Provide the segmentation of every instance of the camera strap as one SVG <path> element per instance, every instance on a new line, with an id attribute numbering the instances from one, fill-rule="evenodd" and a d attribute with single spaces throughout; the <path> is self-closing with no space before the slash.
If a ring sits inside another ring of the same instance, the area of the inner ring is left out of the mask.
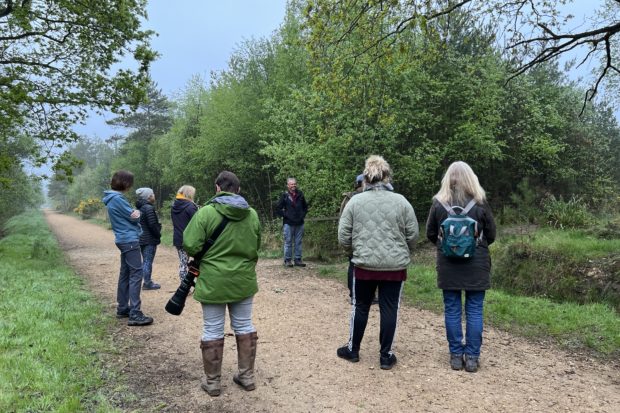
<path id="1" fill-rule="evenodd" d="M 193 257 L 195 262 L 199 263 L 203 257 L 210 248 L 212 246 L 223 231 L 227 224 L 228 224 L 229 220 L 225 215 L 221 222 L 204 244 L 202 250 L 198 254 Z"/>

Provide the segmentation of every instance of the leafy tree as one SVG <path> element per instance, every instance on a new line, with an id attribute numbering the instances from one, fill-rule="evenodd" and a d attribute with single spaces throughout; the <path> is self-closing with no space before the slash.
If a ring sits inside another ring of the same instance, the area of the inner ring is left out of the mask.
<path id="1" fill-rule="evenodd" d="M 84 119 L 88 108 L 121 112 L 125 105 L 134 106 L 143 100 L 149 63 L 156 57 L 156 53 L 149 49 L 148 41 L 153 32 L 141 30 L 141 19 L 145 17 L 146 0 L 115 1 L 111 0 L 1 0 L 0 5 L 0 126 L 0 140 L 4 146 L 11 143 L 17 130 L 35 139 L 37 146 L 29 155 L 37 165 L 50 160 L 60 161 L 58 149 L 69 143 L 77 141 L 77 136 L 71 129 L 72 125 Z M 113 66 L 126 54 L 131 54 L 139 64 L 138 70 L 123 69 L 113 70 Z"/>
<path id="2" fill-rule="evenodd" d="M 498 31 L 498 37 L 504 40 L 506 49 L 513 57 L 513 77 L 518 76 L 541 64 L 551 61 L 559 56 L 579 49 L 584 57 L 579 64 L 590 63 L 594 65 L 592 85 L 586 93 L 582 114 L 585 109 L 585 103 L 592 100 L 606 80 L 610 86 L 616 84 L 620 72 L 618 66 L 618 55 L 620 24 L 618 20 L 619 0 L 607 0 L 598 12 L 593 9 L 593 17 L 577 23 L 577 30 L 570 26 L 575 16 L 563 14 L 561 6 L 573 0 L 516 0 L 512 1 L 496 0 L 437 0 L 371 1 L 360 4 L 354 1 L 310 0 L 306 9 L 309 26 L 329 44 L 339 44 L 358 31 L 367 30 L 366 22 L 387 28 L 362 44 L 347 57 L 355 62 L 361 55 L 375 52 L 397 42 L 397 38 L 419 30 L 426 30 L 433 22 L 463 11 L 467 11 L 494 22 Z"/>

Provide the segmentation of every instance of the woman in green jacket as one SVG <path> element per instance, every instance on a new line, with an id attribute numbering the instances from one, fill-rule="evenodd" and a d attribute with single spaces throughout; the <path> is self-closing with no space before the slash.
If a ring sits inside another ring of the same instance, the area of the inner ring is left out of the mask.
<path id="1" fill-rule="evenodd" d="M 232 172 L 224 171 L 219 174 L 215 182 L 216 194 L 205 206 L 196 212 L 183 233 L 183 248 L 191 256 L 198 254 L 225 216 L 229 221 L 224 229 L 200 262 L 200 275 L 196 280 L 194 298 L 202 304 L 204 328 L 201 343 L 203 361 L 206 377 L 201 386 L 210 396 L 218 396 L 221 391 L 221 366 L 223 357 L 225 312 L 228 307 L 232 328 L 236 335 L 239 372 L 233 377 L 233 381 L 248 391 L 256 389 L 253 374 L 257 340 L 257 333 L 252 321 L 253 297 L 258 290 L 255 267 L 257 263 L 261 229 L 257 213 L 239 193 L 240 189 L 239 179 Z"/>

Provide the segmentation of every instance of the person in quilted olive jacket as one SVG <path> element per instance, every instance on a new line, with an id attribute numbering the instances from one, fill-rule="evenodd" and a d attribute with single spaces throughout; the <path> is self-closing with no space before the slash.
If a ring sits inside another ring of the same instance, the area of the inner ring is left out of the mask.
<path id="1" fill-rule="evenodd" d="M 394 192 L 390 181 L 392 173 L 388 162 L 380 156 L 372 155 L 365 162 L 363 192 L 351 198 L 345 207 L 340 218 L 338 230 L 338 239 L 340 244 L 351 252 L 351 261 L 354 265 L 353 282 L 352 311 L 349 340 L 347 344 L 337 349 L 337 356 L 353 363 L 359 361 L 359 351 L 368 319 L 369 310 L 376 290 L 378 289 L 380 316 L 380 349 L 379 360 L 381 369 L 389 370 L 397 363 L 393 350 L 399 305 L 410 259 L 410 255 L 419 234 L 418 224 L 413 207 L 403 196 Z"/>

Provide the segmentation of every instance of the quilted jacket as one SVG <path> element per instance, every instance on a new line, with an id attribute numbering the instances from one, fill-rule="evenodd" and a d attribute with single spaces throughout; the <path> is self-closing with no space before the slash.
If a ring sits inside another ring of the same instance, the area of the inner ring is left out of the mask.
<path id="1" fill-rule="evenodd" d="M 374 271 L 393 271 L 406 269 L 410 262 L 410 253 L 419 234 L 418 224 L 414 210 L 410 203 L 401 195 L 390 191 L 382 185 L 352 197 L 345 207 L 339 222 L 338 235 L 339 243 L 347 249 L 352 251 L 352 261 L 355 266 Z"/>
<path id="2" fill-rule="evenodd" d="M 136 203 L 136 209 L 139 209 L 141 213 L 140 220 L 140 224 L 142 229 L 142 233 L 139 239 L 140 245 L 159 245 L 161 238 L 161 229 L 162 227 L 154 207 L 152 204 L 145 200 L 139 199 Z"/>

